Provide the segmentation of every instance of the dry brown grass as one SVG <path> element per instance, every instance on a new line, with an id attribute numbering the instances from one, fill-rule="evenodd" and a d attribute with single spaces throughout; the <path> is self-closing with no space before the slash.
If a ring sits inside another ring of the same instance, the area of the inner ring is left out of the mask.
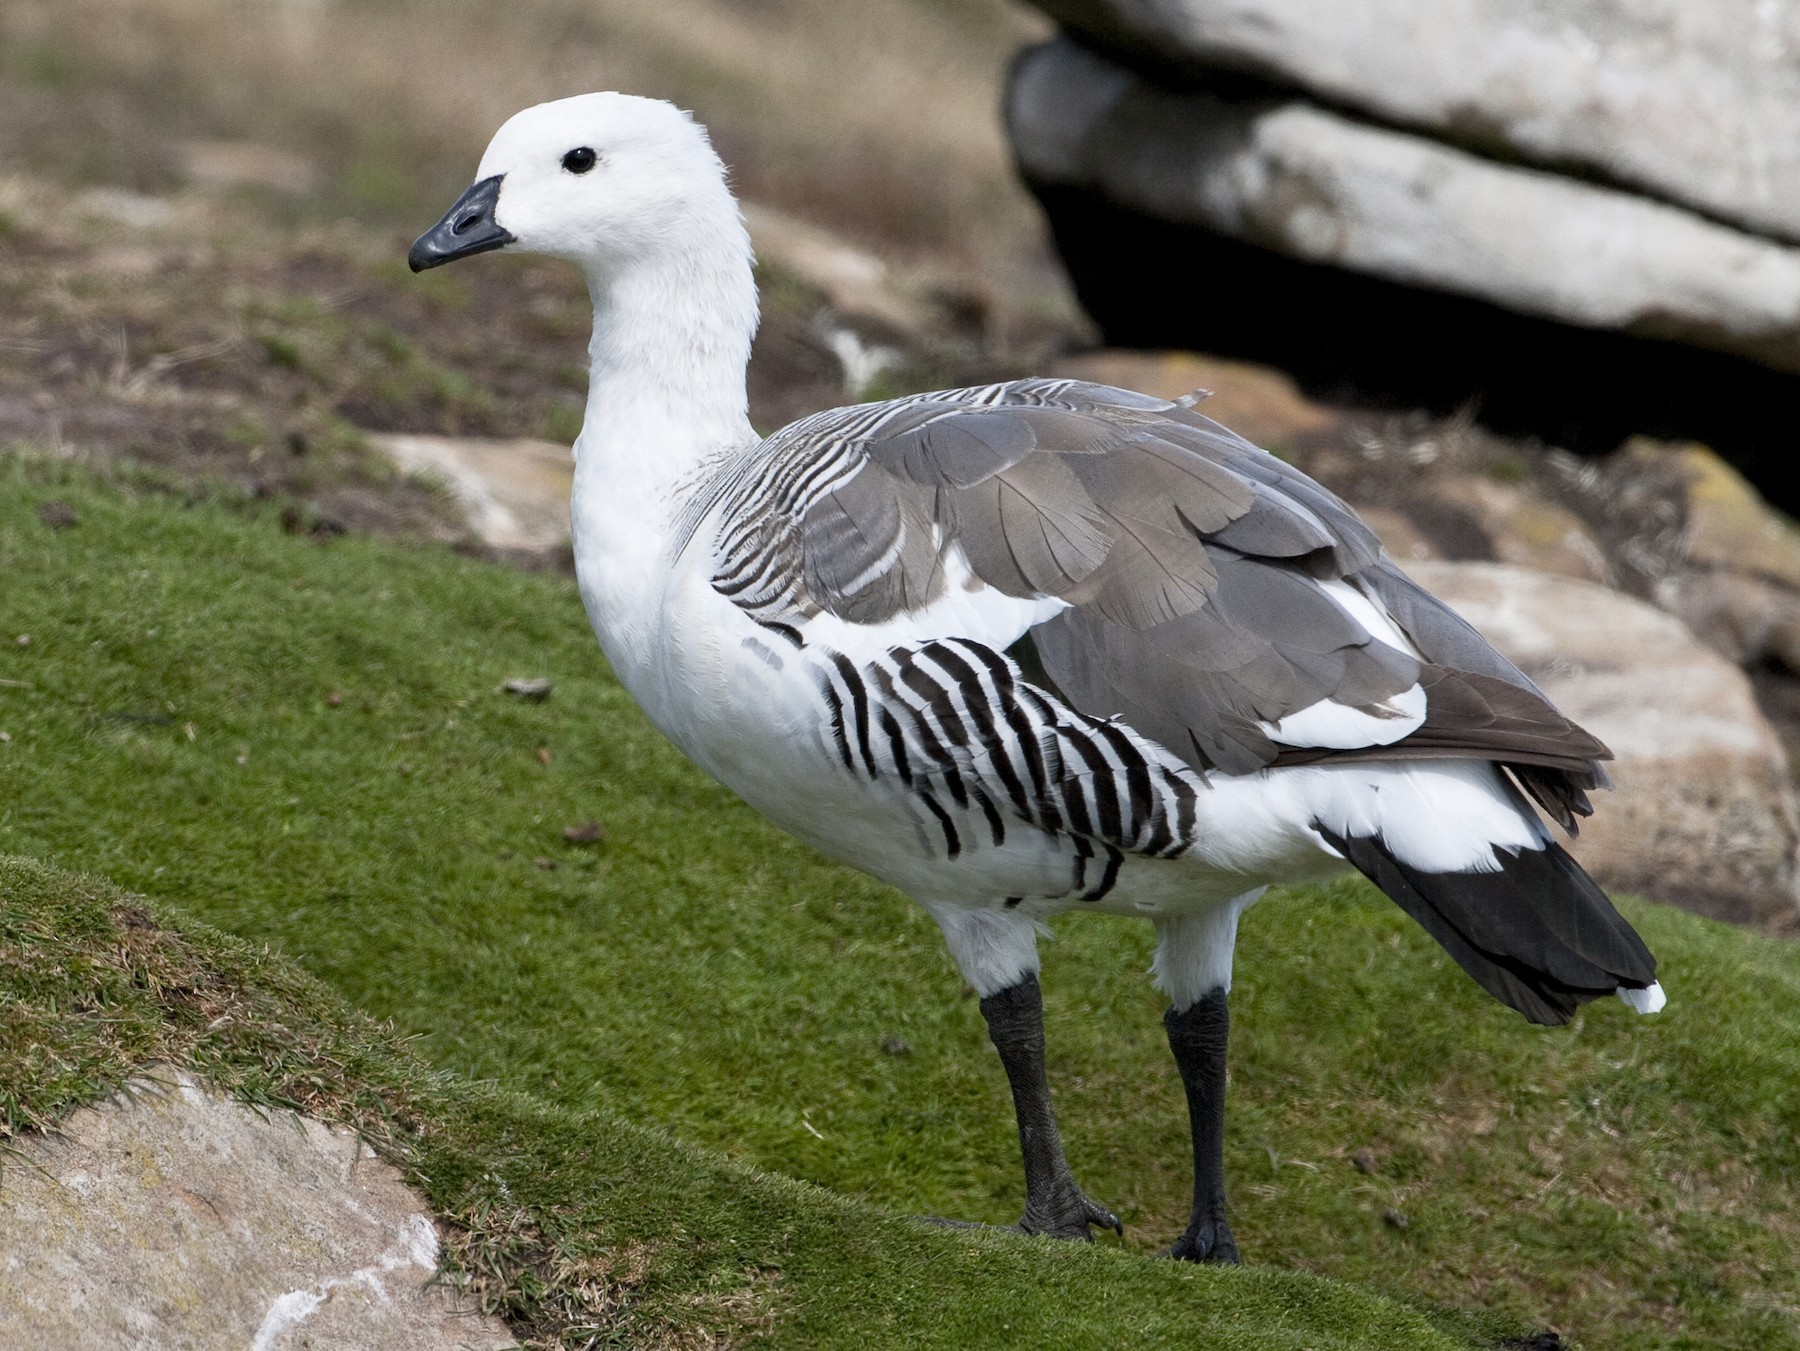
<path id="1" fill-rule="evenodd" d="M 530 103 L 602 87 L 667 97 L 691 108 L 711 127 L 744 192 L 870 240 L 1000 264 L 1036 247 L 1037 221 L 1009 170 L 997 112 L 1003 64 L 1044 22 L 999 0 L 514 0 L 502 7 L 437 0 L 9 0 L 0 13 L 0 133 L 33 165 L 143 186 L 169 182 L 181 137 L 253 139 L 305 155 L 320 165 L 341 203 L 398 216 L 466 179 L 489 135 L 508 114 Z"/>

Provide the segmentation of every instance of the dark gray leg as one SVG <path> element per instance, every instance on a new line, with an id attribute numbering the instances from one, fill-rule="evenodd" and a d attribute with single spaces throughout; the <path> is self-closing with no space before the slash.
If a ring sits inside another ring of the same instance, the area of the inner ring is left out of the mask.
<path id="1" fill-rule="evenodd" d="M 1019 1226 L 1025 1233 L 1091 1240 L 1090 1225 L 1100 1225 L 1122 1234 L 1122 1225 L 1110 1211 L 1087 1198 L 1074 1181 L 1061 1144 L 1050 1101 L 1045 1068 L 1042 999 L 1037 977 L 1031 975 L 1005 990 L 981 1000 L 980 1008 L 1007 1074 L 1015 1106 L 1026 1180 L 1027 1201 Z"/>
<path id="2" fill-rule="evenodd" d="M 1229 1015 L 1226 989 L 1219 988 L 1184 1010 L 1168 1009 L 1164 1019 L 1169 1042 L 1183 1081 L 1189 1109 L 1194 1155 L 1194 1205 L 1187 1229 L 1169 1251 L 1172 1258 L 1197 1262 L 1238 1263 L 1240 1258 L 1227 1222 L 1223 1172 L 1223 1136 Z"/>

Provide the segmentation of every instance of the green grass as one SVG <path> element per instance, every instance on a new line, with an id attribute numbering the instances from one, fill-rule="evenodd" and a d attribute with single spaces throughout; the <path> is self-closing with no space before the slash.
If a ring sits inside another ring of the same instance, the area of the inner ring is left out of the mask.
<path id="1" fill-rule="evenodd" d="M 1333 1351 L 1396 1347 L 1456 1351 L 1470 1344 L 1400 1303 L 1326 1280 L 1267 1268 L 1232 1273 L 1146 1262 L 1116 1251 L 919 1225 L 837 1195 L 726 1160 L 604 1110 L 574 1111 L 429 1070 L 395 1035 L 277 957 L 131 896 L 39 863 L 0 856 L 0 1147 L 25 1128 L 108 1092 L 149 1063 L 190 1065 L 249 1101 L 352 1122 L 423 1189 L 447 1224 L 445 1250 L 483 1304 L 505 1314 L 534 1345 L 688 1347 L 753 1336 L 792 1346 L 1135 1345 Z"/>
<path id="2" fill-rule="evenodd" d="M 920 1235 L 875 1213 L 1011 1221 L 1021 1203 L 1005 1083 L 933 926 L 905 900 L 785 838 L 685 765 L 607 676 L 570 584 L 428 550 L 284 536 L 270 518 L 151 494 L 132 498 L 42 464 L 0 461 L 0 849 L 102 874 L 256 943 L 272 944 L 356 1004 L 414 1034 L 423 1057 L 548 1122 L 625 1119 L 855 1201 L 767 1181 L 780 1194 L 907 1238 L 895 1253 L 968 1243 L 1027 1293 L 1039 1262 L 1096 1262 L 1088 1318 L 1168 1317 L 1169 1285 L 1223 1319 L 1233 1296 L 1293 1278 L 1270 1270 L 1191 1277 L 1102 1248 L 1065 1258 L 991 1236 Z M 1423 1307 L 1484 1313 L 1515 1329 L 1553 1324 L 1596 1347 L 1800 1347 L 1800 958 L 1790 947 L 1648 904 L 1625 906 L 1662 957 L 1673 1005 L 1655 1020 L 1607 1002 L 1546 1033 L 1485 999 L 1417 929 L 1360 883 L 1273 896 L 1246 918 L 1235 989 L 1228 1163 L 1240 1244 L 1252 1261 L 1359 1283 Z M 1078 916 L 1045 946 L 1051 1073 L 1078 1178 L 1128 1224 L 1129 1246 L 1166 1243 L 1184 1218 L 1186 1128 L 1140 925 Z M 952 1296 L 900 1258 L 879 1270 L 913 1272 L 898 1329 Z M 796 1250 L 778 1262 L 791 1318 L 802 1271 L 836 1259 Z M 550 699 L 524 704 L 496 690 L 510 676 L 549 675 Z M 745 1176 L 709 1155 L 679 1154 L 729 1194 Z M 598 1185 L 608 1166 L 561 1164 L 558 1185 Z M 1023 1310 L 1031 1301 L 986 1290 L 968 1308 Z M 53 531 L 37 508 L 68 502 L 80 524 Z M 562 829 L 597 818 L 607 837 L 570 844 Z M 855 1259 L 878 1264 L 893 1239 L 865 1237 Z M 1295 1295 L 1298 1324 L 1318 1336 L 1315 1305 Z"/>

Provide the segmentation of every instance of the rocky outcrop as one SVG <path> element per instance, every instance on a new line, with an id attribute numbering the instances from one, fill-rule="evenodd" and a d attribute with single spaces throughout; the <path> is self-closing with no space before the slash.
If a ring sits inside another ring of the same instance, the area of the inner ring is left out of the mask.
<path id="1" fill-rule="evenodd" d="M 1007 99 L 1007 119 L 1021 167 L 1038 186 L 1096 192 L 1115 205 L 1158 219 L 1203 229 L 1309 263 L 1340 268 L 1431 291 L 1461 295 L 1556 322 L 1719 348 L 1787 372 L 1800 372 L 1800 250 L 1629 192 L 1488 158 L 1406 131 L 1377 126 L 1299 98 L 1170 89 L 1066 39 L 1028 52 L 1016 68 Z"/>
<path id="2" fill-rule="evenodd" d="M 1310 91 L 1322 102 L 1514 160 L 1609 180 L 1773 236 L 1800 240 L 1800 8 L 1786 3 L 1734 3 L 1717 0 L 1559 0 L 1554 6 L 1520 0 L 1116 0 L 1036 0 L 1038 6 L 1087 39 L 1179 77 L 1230 69 Z"/>
<path id="3" fill-rule="evenodd" d="M 1369 0 L 1035 0 L 1066 32 L 1016 61 L 1004 103 L 1015 160 L 1041 204 L 1079 300 L 1112 346 L 1199 349 L 1277 366 L 1313 395 L 1371 407 L 1474 408 L 1484 426 L 1511 437 L 1534 436 L 1584 455 L 1608 455 L 1633 434 L 1705 442 L 1735 464 L 1767 467 L 1763 490 L 1783 494 L 1768 454 L 1770 429 L 1800 389 L 1800 47 L 1800 11 L 1787 5 L 1678 0 L 1446 0 L 1442 5 Z M 1778 500 L 1800 512 L 1800 493 Z"/>
<path id="4" fill-rule="evenodd" d="M 0 1346 L 158 1351 L 206 1351 L 226 1347 L 263 1351 L 500 1351 L 518 1344 L 501 1322 L 478 1313 L 433 1279 L 438 1267 L 438 1235 L 425 1203 L 349 1131 L 283 1112 L 264 1114 L 214 1093 L 183 1071 L 149 1073 L 113 1102 L 79 1110 L 51 1136 L 24 1137 L 8 1149 L 0 1179 Z"/>
<path id="5" fill-rule="evenodd" d="M 816 224 L 759 203 L 744 202 L 741 208 L 759 264 L 783 269 L 815 289 L 831 307 L 850 320 L 872 320 L 909 339 L 920 340 L 939 322 L 922 296 L 920 287 L 900 278 L 890 262 Z"/>
<path id="6" fill-rule="evenodd" d="M 1617 758 L 1609 766 L 1616 791 L 1597 795 L 1596 810 L 1570 848 L 1603 885 L 1648 894 L 1718 918 L 1761 924 L 1792 923 L 1797 895 L 1796 851 L 1800 843 L 1793 790 L 1782 746 L 1760 711 L 1743 672 L 1699 642 L 1679 621 L 1643 602 L 1599 586 L 1498 564 L 1418 562 L 1406 566 L 1416 579 L 1463 614 L 1502 652 L 1538 681 L 1557 706 L 1606 742 Z"/>

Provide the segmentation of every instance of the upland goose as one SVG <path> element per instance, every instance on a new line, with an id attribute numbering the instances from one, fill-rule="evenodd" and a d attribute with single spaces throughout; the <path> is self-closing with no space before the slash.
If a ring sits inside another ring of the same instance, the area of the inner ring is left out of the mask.
<path id="1" fill-rule="evenodd" d="M 798 838 L 905 891 L 934 917 L 979 1004 L 1011 1085 L 1025 1166 L 1024 1231 L 1079 1239 L 1120 1222 L 1078 1187 L 1062 1151 L 1046 1085 L 1036 935 L 1047 916 L 1080 908 L 1149 919 L 1157 930 L 1154 976 L 1173 1001 L 1164 1019 L 1191 1113 L 1195 1169 L 1193 1217 L 1171 1253 L 1187 1260 L 1236 1261 L 1221 1173 L 1228 993 L 1238 917 L 1269 882 L 1309 881 L 1354 866 L 1394 899 L 1486 990 L 1536 1023 L 1564 1023 L 1581 1003 L 1612 992 L 1643 1013 L 1662 1006 L 1653 956 L 1537 815 L 1573 830 L 1609 754 L 1462 620 L 1404 576 L 1349 507 L 1307 477 L 1187 406 L 1078 380 L 1026 379 L 824 411 L 761 439 L 747 421 L 745 371 L 759 312 L 748 235 L 705 130 L 669 103 L 602 92 L 519 112 L 494 135 L 472 186 L 410 252 L 414 271 L 501 247 L 557 255 L 583 268 L 595 306 L 587 416 L 577 444 L 572 516 L 579 592 L 613 670 L 659 728 L 692 760 Z"/>

